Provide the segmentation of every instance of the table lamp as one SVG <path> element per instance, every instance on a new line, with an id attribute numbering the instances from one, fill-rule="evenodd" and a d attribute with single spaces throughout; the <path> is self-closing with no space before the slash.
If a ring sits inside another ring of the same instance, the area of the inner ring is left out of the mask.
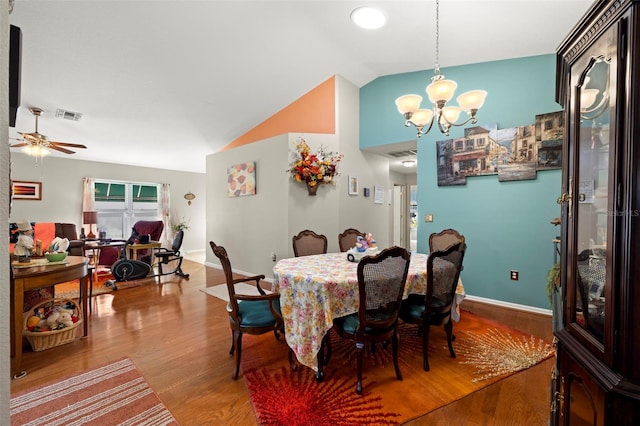
<path id="1" fill-rule="evenodd" d="M 83 212 L 83 223 L 91 225 L 90 226 L 88 235 L 87 233 L 87 238 L 91 239 L 95 238 L 95 234 L 92 231 L 92 229 L 93 225 L 98 223 L 98 212 L 96 211 L 87 211 Z"/>

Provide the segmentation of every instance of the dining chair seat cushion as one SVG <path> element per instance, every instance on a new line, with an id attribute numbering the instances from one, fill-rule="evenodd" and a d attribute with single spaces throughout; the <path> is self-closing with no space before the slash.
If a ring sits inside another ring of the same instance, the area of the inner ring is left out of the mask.
<path id="1" fill-rule="evenodd" d="M 260 327 L 275 324 L 276 320 L 273 315 L 270 309 L 269 300 L 249 301 L 246 300 L 239 303 L 238 306 L 239 314 L 241 318 L 241 326 L 250 327 Z M 280 312 L 280 305 L 279 300 L 274 300 L 274 306 L 277 312 Z"/>
<path id="2" fill-rule="evenodd" d="M 358 316 L 358 312 L 350 315 L 343 317 L 338 318 L 334 320 L 334 325 L 338 326 L 343 331 L 348 334 L 355 334 L 357 329 L 360 324 Z M 365 334 L 371 334 L 385 332 L 388 330 L 387 328 L 383 329 L 374 329 L 367 326 L 364 331 Z"/>
<path id="3" fill-rule="evenodd" d="M 426 308 L 424 304 L 424 296 L 421 294 L 419 300 L 413 300 L 410 298 L 404 301 L 401 312 L 401 317 L 405 318 L 410 317 L 418 319 L 422 318 L 424 314 Z M 449 303 L 441 299 L 434 296 L 432 300 L 432 306 L 434 311 L 438 311 L 442 308 L 446 307 Z"/>

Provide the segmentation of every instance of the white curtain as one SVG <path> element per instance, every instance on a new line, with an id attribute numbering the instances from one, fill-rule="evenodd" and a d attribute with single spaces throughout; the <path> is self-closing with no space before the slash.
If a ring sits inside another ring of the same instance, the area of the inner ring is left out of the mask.
<path id="1" fill-rule="evenodd" d="M 164 247 L 171 247 L 172 243 L 173 236 L 173 232 L 171 223 L 170 202 L 170 185 L 165 183 L 161 185 L 160 203 L 160 207 L 162 215 L 162 219 L 164 224 L 164 231 L 161 242 Z"/>
<path id="2" fill-rule="evenodd" d="M 85 177 L 83 180 L 83 186 L 82 209 L 83 212 L 88 211 L 95 211 L 95 196 L 94 198 L 95 190 L 95 178 Z M 84 229 L 85 227 L 84 222 L 82 225 L 85 235 L 89 229 Z"/>
<path id="3" fill-rule="evenodd" d="M 82 211 L 91 211 L 95 210 L 94 192 L 95 192 L 94 185 L 95 187 L 95 178 L 85 177 L 84 179 L 83 188 Z"/>

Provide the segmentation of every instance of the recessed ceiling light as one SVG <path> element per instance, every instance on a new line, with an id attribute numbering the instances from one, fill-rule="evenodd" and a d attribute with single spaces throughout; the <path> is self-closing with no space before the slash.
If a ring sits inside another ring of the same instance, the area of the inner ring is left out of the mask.
<path id="1" fill-rule="evenodd" d="M 350 16 L 352 21 L 358 26 L 362 28 L 369 29 L 377 29 L 382 27 L 386 23 L 386 18 L 382 11 L 373 7 L 363 6 L 364 7 L 359 7 L 353 10 Z"/>
<path id="2" fill-rule="evenodd" d="M 401 162 L 404 167 L 413 167 L 416 163 L 416 161 L 414 160 L 406 160 Z"/>

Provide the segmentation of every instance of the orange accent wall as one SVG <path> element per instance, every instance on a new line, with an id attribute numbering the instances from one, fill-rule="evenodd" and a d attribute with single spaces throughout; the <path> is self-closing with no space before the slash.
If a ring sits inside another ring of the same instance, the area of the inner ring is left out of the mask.
<path id="1" fill-rule="evenodd" d="M 221 149 L 220 152 L 285 133 L 324 133 L 328 134 L 335 133 L 335 76 L 333 76 L 260 124 Z"/>

